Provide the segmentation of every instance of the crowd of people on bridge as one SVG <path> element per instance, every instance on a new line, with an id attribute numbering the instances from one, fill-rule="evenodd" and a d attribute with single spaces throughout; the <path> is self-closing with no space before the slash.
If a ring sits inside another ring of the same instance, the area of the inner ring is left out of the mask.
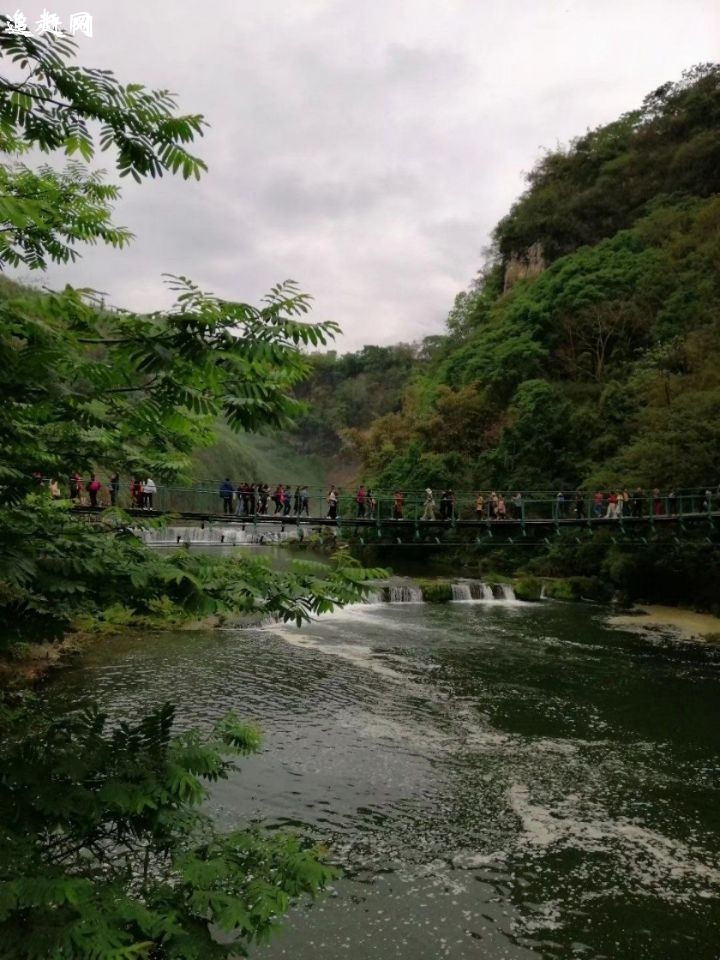
<path id="1" fill-rule="evenodd" d="M 222 515 L 241 517 L 322 517 L 331 520 L 338 520 L 341 501 L 343 518 L 374 519 L 380 517 L 379 501 L 372 489 L 361 484 L 353 494 L 343 493 L 334 485 L 330 485 L 320 510 L 311 510 L 310 487 L 306 484 L 298 485 L 243 482 L 235 485 L 227 476 L 218 487 Z M 580 490 L 570 494 L 560 491 L 550 500 L 554 519 L 619 519 L 623 517 L 664 516 L 696 511 L 701 506 L 702 512 L 711 511 L 720 500 L 720 490 L 705 489 L 701 499 L 695 494 L 688 504 L 687 495 L 671 489 L 663 494 L 658 487 L 649 492 L 638 486 L 631 492 L 626 488 L 613 489 L 608 492 L 598 489 L 593 495 Z M 525 520 L 528 505 L 537 513 L 539 504 L 548 504 L 548 497 L 534 497 L 530 501 L 521 490 L 509 495 L 494 491 L 480 491 L 472 498 L 458 498 L 452 488 L 446 487 L 437 499 L 432 489 L 427 487 L 422 496 L 407 495 L 404 489 L 396 488 L 390 497 L 383 497 L 382 516 L 396 520 L 449 521 L 474 518 L 478 521 Z M 104 484 L 93 472 L 86 479 L 77 471 L 68 478 L 67 495 L 63 491 L 58 478 L 45 479 L 36 474 L 38 484 L 46 487 L 54 500 L 69 498 L 75 505 L 96 508 L 120 505 L 121 483 L 118 472 L 113 472 Z M 134 475 L 128 487 L 130 508 L 153 511 L 158 487 L 149 475 Z M 406 506 L 412 504 L 412 517 L 406 516 Z M 323 499 L 316 493 L 315 507 Z"/>
<path id="2" fill-rule="evenodd" d="M 104 485 L 94 472 L 85 478 L 76 470 L 68 479 L 67 496 L 63 493 L 58 477 L 52 477 L 46 480 L 40 475 L 34 475 L 41 487 L 46 485 L 52 500 L 68 499 L 77 506 L 106 507 L 114 507 L 119 505 L 121 482 L 118 472 L 113 472 Z M 157 489 L 156 482 L 149 476 L 134 476 L 128 487 L 131 507 L 137 509 L 152 510 Z"/>
<path id="3" fill-rule="evenodd" d="M 590 500 L 582 490 L 569 495 L 559 490 L 552 501 L 553 515 L 558 519 L 580 519 L 588 517 L 618 519 L 624 516 L 637 517 L 648 515 L 672 515 L 680 512 L 678 495 L 673 490 L 663 495 L 657 487 L 648 494 L 638 485 L 631 494 L 627 489 L 595 492 Z M 304 485 L 293 488 L 288 484 L 278 484 L 273 490 L 266 484 L 241 484 L 235 487 L 227 477 L 220 487 L 219 494 L 223 504 L 223 513 L 241 516 L 263 515 L 284 516 L 311 516 L 309 487 Z M 520 490 L 509 496 L 494 491 L 478 492 L 473 500 L 475 520 L 524 520 L 526 499 Z M 461 509 L 468 501 L 459 503 L 453 488 L 445 488 L 436 501 L 432 488 L 427 487 L 422 498 L 420 521 L 450 521 L 461 518 Z M 353 516 L 357 519 L 374 519 L 378 514 L 378 500 L 372 490 L 361 484 L 353 496 L 342 495 L 346 505 L 345 517 Z M 398 487 L 391 496 L 392 518 L 396 521 L 406 519 L 406 492 Z M 326 498 L 325 518 L 331 520 L 338 519 L 340 492 L 335 485 L 330 485 Z M 702 505 L 704 511 L 712 509 L 714 493 L 706 488 Z"/>
<path id="4" fill-rule="evenodd" d="M 273 488 L 266 484 L 257 484 L 244 482 L 235 487 L 228 477 L 224 479 L 218 490 L 224 515 L 247 516 L 310 516 L 310 491 L 307 484 L 295 486 L 294 491 L 290 484 L 279 484 Z M 371 489 L 367 489 L 361 484 L 355 496 L 356 516 L 361 519 L 376 517 L 377 501 Z M 326 519 L 337 519 L 340 494 L 335 485 L 331 485 L 326 495 Z"/>

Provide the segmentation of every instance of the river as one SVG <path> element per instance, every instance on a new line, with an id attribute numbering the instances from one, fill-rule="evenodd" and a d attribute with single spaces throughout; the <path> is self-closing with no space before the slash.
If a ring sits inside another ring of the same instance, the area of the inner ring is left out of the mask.
<path id="1" fill-rule="evenodd" d="M 318 903 L 297 907 L 278 937 L 252 954 L 265 960 L 389 960 L 577 958 L 712 960 L 720 956 L 720 806 L 718 802 L 720 653 L 712 647 L 608 629 L 602 608 L 546 603 L 534 605 L 491 601 L 447 604 L 381 603 L 352 607 L 300 629 L 286 626 L 241 631 L 187 632 L 109 642 L 96 647 L 50 685 L 49 695 L 74 701 L 86 694 L 98 698 L 114 715 L 130 717 L 169 698 L 178 704 L 181 724 L 206 724 L 231 709 L 263 726 L 265 747 L 229 781 L 213 788 L 211 804 L 229 826 L 255 818 L 305 831 L 326 843 L 345 874 Z"/>

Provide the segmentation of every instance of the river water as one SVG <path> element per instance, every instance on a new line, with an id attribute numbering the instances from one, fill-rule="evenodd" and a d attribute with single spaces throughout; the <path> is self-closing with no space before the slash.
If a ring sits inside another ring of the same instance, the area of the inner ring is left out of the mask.
<path id="1" fill-rule="evenodd" d="M 325 842 L 345 874 L 323 899 L 294 910 L 280 935 L 253 954 L 266 960 L 389 960 L 579 958 L 710 960 L 720 956 L 719 655 L 713 648 L 609 630 L 602 609 L 569 605 L 480 602 L 451 604 L 381 603 L 350 608 L 300 629 L 285 627 L 141 637 L 97 647 L 51 685 L 51 696 L 74 700 L 88 693 L 117 715 L 129 717 L 168 699 L 178 703 L 181 724 L 207 724 L 231 708 L 266 731 L 263 752 L 243 762 L 241 772 L 213 790 L 211 805 L 230 826 L 255 818 L 303 831 Z"/>

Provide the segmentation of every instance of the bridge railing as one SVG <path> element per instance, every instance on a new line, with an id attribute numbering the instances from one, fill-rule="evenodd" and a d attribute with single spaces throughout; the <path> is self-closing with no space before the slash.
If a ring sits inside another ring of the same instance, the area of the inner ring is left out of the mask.
<path id="1" fill-rule="evenodd" d="M 510 498 L 505 499 L 505 521 L 554 521 L 603 519 L 608 517 L 608 502 L 606 497 L 599 505 L 590 494 L 578 501 L 570 496 L 563 500 L 542 494 L 523 494 L 519 505 Z M 657 497 L 650 495 L 632 496 L 623 508 L 621 516 L 650 518 L 695 515 L 715 512 L 720 506 L 720 496 L 707 497 L 703 491 L 691 490 Z M 224 505 L 216 483 L 188 486 L 171 486 L 159 484 L 152 498 L 152 508 L 157 511 L 217 516 L 223 516 Z M 395 515 L 395 496 L 384 492 L 376 497 L 374 510 L 367 501 L 361 511 L 354 493 L 339 492 L 337 515 L 342 523 L 362 517 L 380 522 L 391 521 Z M 434 520 L 499 522 L 503 519 L 491 517 L 489 496 L 485 498 L 482 514 L 478 516 L 475 497 L 461 495 L 448 504 L 436 496 L 432 513 Z M 418 493 L 406 495 L 402 505 L 402 519 L 420 523 L 426 514 L 424 496 Z M 325 518 L 328 514 L 326 491 L 310 490 L 308 514 L 310 519 Z M 296 516 L 297 509 L 292 495 L 290 505 L 278 511 L 272 499 L 268 499 L 266 516 Z M 125 484 L 119 491 L 117 502 L 120 507 L 132 507 L 130 492 Z M 243 516 L 242 499 L 235 497 L 231 503 L 230 516 Z M 104 485 L 98 498 L 101 505 L 109 505 L 109 487 Z"/>

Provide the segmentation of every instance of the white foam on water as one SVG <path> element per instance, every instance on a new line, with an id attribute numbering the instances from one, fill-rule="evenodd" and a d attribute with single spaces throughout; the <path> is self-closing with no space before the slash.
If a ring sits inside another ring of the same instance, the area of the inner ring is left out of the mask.
<path id="1" fill-rule="evenodd" d="M 359 623 L 378 626 L 384 632 L 392 631 L 407 634 L 408 630 L 408 621 L 405 617 L 404 607 L 422 606 L 411 602 L 392 604 L 386 601 L 372 602 L 363 601 L 344 605 L 333 610 L 313 617 L 313 622 L 318 623 L 330 621 L 337 623 Z M 437 636 L 437 627 L 431 624 L 424 624 L 413 619 L 412 630 L 414 634 L 422 633 Z"/>
<path id="2" fill-rule="evenodd" d="M 281 625 L 277 625 L 267 629 L 287 643 L 296 647 L 314 650 L 328 656 L 333 656 L 382 676 L 394 682 L 406 684 L 407 680 L 401 673 L 387 666 L 386 658 L 381 659 L 376 656 L 372 648 L 366 645 L 353 643 L 327 643 L 323 637 Z"/>
<path id="3" fill-rule="evenodd" d="M 470 851 L 460 851 L 451 857 L 452 866 L 458 869 L 469 870 L 477 869 L 484 866 L 507 862 L 508 856 L 508 852 L 503 850 L 493 851 L 494 852 L 481 853 Z"/>
<path id="4" fill-rule="evenodd" d="M 685 842 L 673 839 L 629 819 L 606 816 L 594 805 L 599 816 L 591 819 L 585 814 L 589 800 L 571 794 L 553 809 L 531 802 L 529 788 L 521 783 L 514 783 L 507 792 L 509 805 L 521 822 L 523 830 L 522 843 L 544 849 L 554 846 L 580 849 L 586 852 L 613 855 L 621 859 L 623 872 L 631 877 L 637 888 L 671 901 L 686 900 L 698 895 L 697 890 L 677 890 L 678 883 L 715 887 L 715 896 L 720 896 L 720 869 L 707 863 L 693 852 Z"/>
<path id="5" fill-rule="evenodd" d="M 518 600 L 515 595 L 513 586 L 509 583 L 488 583 L 479 580 L 463 579 L 451 583 L 452 595 L 451 603 L 458 604 L 468 603 L 475 604 L 493 604 L 499 606 L 533 606 L 530 602 Z"/>
<path id="6" fill-rule="evenodd" d="M 580 742 L 575 740 L 542 738 L 540 739 L 532 740 L 527 743 L 528 750 L 533 753 L 538 752 L 568 756 L 573 756 L 578 753 Z"/>
<path id="7" fill-rule="evenodd" d="M 370 645 L 358 643 L 328 642 L 324 637 L 287 625 L 277 625 L 267 629 L 289 645 L 314 651 L 326 656 L 335 657 L 382 678 L 396 687 L 401 687 L 404 694 L 441 708 L 443 717 L 450 720 L 451 728 L 438 727 L 427 717 L 419 729 L 417 716 L 411 724 L 405 724 L 398 720 L 375 716 L 368 724 L 368 734 L 394 740 L 402 746 L 416 746 L 423 749 L 434 748 L 438 754 L 446 756 L 457 751 L 490 752 L 495 753 L 509 749 L 511 744 L 516 745 L 516 738 L 485 726 L 482 718 L 466 704 L 456 702 L 443 691 L 421 682 L 394 666 L 416 668 L 417 664 L 394 654 L 378 654 Z M 428 669 L 438 666 L 431 663 Z"/>

